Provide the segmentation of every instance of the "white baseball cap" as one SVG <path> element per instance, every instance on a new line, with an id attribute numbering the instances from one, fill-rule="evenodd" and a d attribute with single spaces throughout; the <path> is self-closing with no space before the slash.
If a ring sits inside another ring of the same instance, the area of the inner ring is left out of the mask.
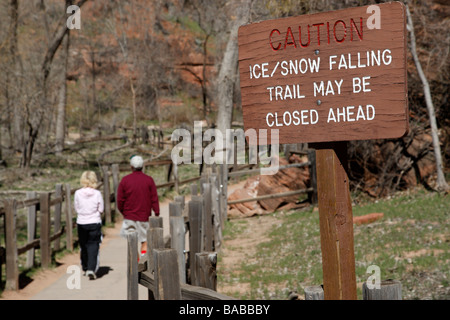
<path id="1" fill-rule="evenodd" d="M 130 165 L 135 168 L 138 169 L 142 168 L 144 162 L 142 157 L 140 156 L 135 155 L 131 157 L 130 161 Z"/>

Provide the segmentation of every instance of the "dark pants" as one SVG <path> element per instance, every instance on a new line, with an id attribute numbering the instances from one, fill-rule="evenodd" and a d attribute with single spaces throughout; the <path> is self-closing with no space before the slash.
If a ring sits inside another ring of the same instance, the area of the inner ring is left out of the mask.
<path id="1" fill-rule="evenodd" d="M 101 226 L 100 222 L 95 224 L 85 224 L 83 225 L 77 224 L 79 242 L 81 251 L 80 253 L 81 263 L 83 271 L 87 271 L 88 270 L 96 272 L 99 266 L 98 264 L 99 258 L 99 246 L 101 242 Z"/>

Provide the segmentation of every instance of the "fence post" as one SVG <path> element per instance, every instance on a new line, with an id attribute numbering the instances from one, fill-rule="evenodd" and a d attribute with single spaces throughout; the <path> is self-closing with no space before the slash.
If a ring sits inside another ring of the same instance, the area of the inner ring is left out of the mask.
<path id="1" fill-rule="evenodd" d="M 149 263 L 152 258 L 151 254 L 152 255 L 151 251 L 154 247 L 152 247 L 153 243 L 157 243 L 156 249 L 157 248 L 164 248 L 164 240 L 162 230 L 160 238 L 159 235 L 155 238 L 155 235 L 150 236 L 151 234 L 151 230 L 155 228 L 157 228 L 163 230 L 163 218 L 160 216 L 150 216 L 149 219 L 149 227 L 147 233 L 147 246 L 148 244 L 147 253 L 147 259 Z M 152 268 L 148 270 L 152 271 Z"/>
<path id="2" fill-rule="evenodd" d="M 36 221 L 37 223 L 36 214 L 36 205 L 35 205 L 28 207 L 27 220 L 27 239 L 28 243 L 32 242 L 35 239 L 36 235 Z M 31 248 L 27 253 L 27 258 L 25 266 L 28 269 L 33 267 L 34 265 L 35 252 L 35 248 Z M 36 192 L 34 191 L 29 191 L 26 195 L 27 200 L 28 199 L 32 199 L 36 197 Z"/>
<path id="3" fill-rule="evenodd" d="M 155 249 L 163 249 L 165 246 L 164 241 L 163 230 L 165 230 L 161 227 L 150 227 L 147 233 L 147 243 L 148 247 L 147 254 L 147 262 L 148 270 L 151 274 L 154 270 L 154 266 L 153 255 L 152 251 Z"/>
<path id="4" fill-rule="evenodd" d="M 50 193 L 42 193 L 40 196 L 40 238 L 41 260 L 41 264 L 42 268 L 48 268 L 51 263 L 51 250 L 50 233 L 51 229 L 50 206 Z"/>
<path id="5" fill-rule="evenodd" d="M 194 285 L 203 287 L 217 291 L 217 275 L 216 271 L 217 259 L 217 252 L 203 252 L 199 253 L 196 253 L 195 263 L 196 277 Z"/>
<path id="6" fill-rule="evenodd" d="M 164 249 L 164 241 L 162 223 L 160 227 L 154 227 L 150 226 L 147 235 L 147 246 L 148 244 L 147 251 L 147 269 L 150 273 L 150 274 L 154 273 L 155 268 L 153 252 L 154 249 Z M 153 291 L 148 290 L 148 300 L 155 300 L 155 296 Z M 152 220 L 155 221 L 163 221 L 161 220 Z"/>
<path id="7" fill-rule="evenodd" d="M 178 258 L 178 267 L 180 279 L 181 283 L 186 284 L 186 273 L 184 252 L 185 246 L 185 235 L 184 218 L 181 216 L 171 216 L 170 219 L 171 248 L 176 250 Z"/>
<path id="8" fill-rule="evenodd" d="M 152 228 L 163 228 L 163 218 L 160 216 L 150 216 L 149 219 L 149 229 Z"/>
<path id="9" fill-rule="evenodd" d="M 307 154 L 308 160 L 310 163 L 309 169 L 310 177 L 310 187 L 313 188 L 313 192 L 308 193 L 309 201 L 310 199 L 311 204 L 317 204 L 318 200 L 317 193 L 317 181 L 316 160 L 316 153 L 315 149 L 309 149 Z"/>
<path id="10" fill-rule="evenodd" d="M 2 266 L 4 262 L 5 264 L 5 258 L 6 252 L 5 248 L 0 246 L 0 279 L 3 279 L 3 275 L 2 271 L 3 267 Z M 0 281 L 0 289 L 3 289 L 3 283 L 4 282 Z"/>
<path id="11" fill-rule="evenodd" d="M 220 218 L 220 193 L 217 186 L 218 182 L 217 181 L 217 174 L 213 174 L 210 178 L 211 192 L 211 200 L 212 220 L 213 238 L 214 244 L 213 249 L 217 251 L 220 247 L 222 242 L 222 222 Z"/>
<path id="12" fill-rule="evenodd" d="M 180 204 L 181 208 L 181 215 L 183 215 L 185 208 L 185 196 L 175 196 L 174 199 L 175 202 Z"/>
<path id="13" fill-rule="evenodd" d="M 197 183 L 193 183 L 190 185 L 190 189 L 191 195 L 197 196 L 196 195 L 198 194 L 197 189 Z"/>
<path id="14" fill-rule="evenodd" d="M 195 254 L 202 251 L 202 236 L 201 232 L 202 212 L 202 201 L 196 200 L 192 200 L 188 203 L 189 225 L 189 255 L 190 271 L 190 275 L 191 283 L 194 283 L 196 275 L 194 266 L 195 264 Z"/>
<path id="15" fill-rule="evenodd" d="M 104 201 L 105 221 L 105 224 L 109 224 L 112 222 L 111 215 L 111 210 L 110 191 L 110 187 L 108 170 L 108 166 L 104 165 L 105 166 L 102 166 L 103 177 L 103 181 Z"/>
<path id="16" fill-rule="evenodd" d="M 15 199 L 8 199 L 4 201 L 5 211 L 5 236 L 6 258 L 6 283 L 5 290 L 19 290 L 19 276 L 18 263 L 17 240 L 16 229 L 17 203 Z"/>
<path id="17" fill-rule="evenodd" d="M 55 189 L 55 198 L 60 198 L 61 200 L 59 203 L 55 204 L 54 215 L 54 233 L 56 233 L 60 231 L 61 225 L 61 215 L 62 203 L 63 199 L 62 184 L 56 184 Z M 58 238 L 54 240 L 54 250 L 59 252 L 60 248 L 60 237 L 58 237 Z"/>
<path id="18" fill-rule="evenodd" d="M 65 184 L 65 190 L 66 194 L 65 199 L 65 203 L 66 225 L 66 246 L 68 250 L 73 251 L 73 225 L 72 216 L 71 195 L 71 188 L 69 183 Z"/>
<path id="19" fill-rule="evenodd" d="M 324 293 L 323 288 L 320 284 L 319 286 L 310 286 L 305 288 L 305 300 L 324 300 Z"/>
<path id="20" fill-rule="evenodd" d="M 114 216 L 119 212 L 117 204 L 117 197 L 118 187 L 120 179 L 119 172 L 119 165 L 117 164 L 112 164 L 111 168 L 112 172 L 113 183 L 114 193 L 114 204 L 115 202 L 114 209 Z M 115 217 L 113 217 L 113 221 L 115 221 Z"/>
<path id="21" fill-rule="evenodd" d="M 155 266 L 154 278 L 155 280 L 155 291 L 154 293 L 156 300 L 181 300 L 181 289 L 180 282 L 177 259 L 177 253 L 175 249 L 153 249 L 153 255 Z"/>
<path id="22" fill-rule="evenodd" d="M 172 217 L 181 217 L 182 215 L 182 208 L 180 203 L 178 202 L 170 202 L 169 205 L 169 216 Z"/>
<path id="23" fill-rule="evenodd" d="M 211 189 L 211 185 L 208 178 L 207 183 L 203 183 L 203 194 L 204 198 L 203 205 L 204 205 L 203 212 L 203 218 L 202 222 L 203 236 L 204 245 L 202 249 L 205 251 L 212 251 L 213 247 L 212 240 L 213 242 L 212 229 L 212 214 Z"/>
<path id="24" fill-rule="evenodd" d="M 220 196 L 221 206 L 220 204 L 221 212 L 220 211 L 222 227 L 223 229 L 225 222 L 227 219 L 227 207 L 228 191 L 227 187 L 228 181 L 228 165 L 226 164 L 221 164 L 223 165 L 219 165 L 219 172 Z"/>
<path id="25" fill-rule="evenodd" d="M 127 235 L 127 295 L 127 300 L 138 300 L 138 247 L 137 249 L 138 243 L 138 237 L 136 231 Z"/>
<path id="26" fill-rule="evenodd" d="M 380 287 L 379 289 L 373 288 L 374 289 L 369 289 L 366 282 L 364 282 L 362 287 L 363 295 L 363 300 L 402 300 L 402 287 L 400 282 L 395 280 L 390 279 L 388 280 L 381 281 Z"/>

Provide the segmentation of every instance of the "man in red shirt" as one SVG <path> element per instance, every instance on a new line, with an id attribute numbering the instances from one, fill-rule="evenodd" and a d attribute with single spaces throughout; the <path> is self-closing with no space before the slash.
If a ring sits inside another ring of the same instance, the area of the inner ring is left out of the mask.
<path id="1" fill-rule="evenodd" d="M 143 164 L 143 159 L 139 156 L 132 156 L 130 162 L 132 173 L 122 178 L 118 187 L 117 198 L 117 206 L 124 218 L 120 234 L 125 237 L 132 232 L 138 232 L 138 239 L 141 243 L 141 255 L 145 254 L 147 250 L 147 232 L 149 225 L 148 219 L 151 215 L 152 208 L 156 216 L 159 216 L 159 201 L 156 186 L 153 178 L 142 172 Z"/>

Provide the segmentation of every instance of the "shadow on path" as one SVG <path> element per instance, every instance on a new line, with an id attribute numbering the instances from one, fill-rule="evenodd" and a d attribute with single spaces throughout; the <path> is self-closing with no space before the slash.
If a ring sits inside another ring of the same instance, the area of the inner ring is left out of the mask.
<path id="1" fill-rule="evenodd" d="M 97 279 L 102 277 L 106 275 L 111 271 L 113 271 L 113 269 L 111 267 L 107 266 L 100 266 L 96 274 L 97 278 Z"/>

